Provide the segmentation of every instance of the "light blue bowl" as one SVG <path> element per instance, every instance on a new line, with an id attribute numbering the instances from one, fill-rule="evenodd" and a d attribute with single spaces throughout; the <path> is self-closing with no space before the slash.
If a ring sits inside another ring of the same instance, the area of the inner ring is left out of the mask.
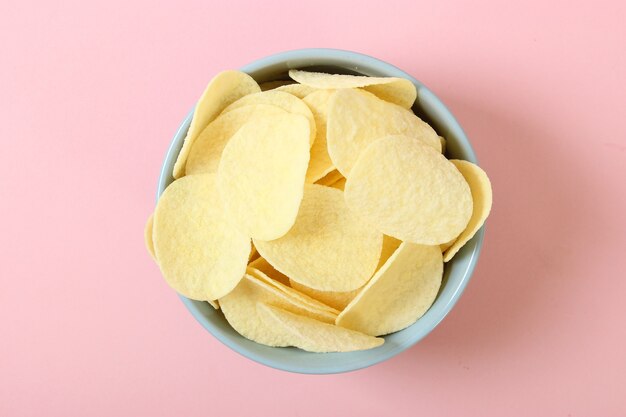
<path id="1" fill-rule="evenodd" d="M 213 309 L 208 303 L 191 300 L 181 296 L 182 301 L 196 319 L 215 337 L 230 348 L 248 358 L 265 365 L 286 371 L 310 374 L 326 374 L 346 372 L 363 368 L 382 362 L 409 348 L 427 335 L 442 321 L 459 299 L 471 276 L 479 256 L 484 234 L 483 228 L 445 267 L 442 287 L 435 302 L 425 315 L 408 328 L 385 337 L 385 344 L 372 350 L 346 353 L 310 353 L 294 348 L 274 348 L 261 345 L 246 339 L 233 330 L 220 312 Z M 401 77 L 411 80 L 417 88 L 417 98 L 413 111 L 433 126 L 439 134 L 447 139 L 447 157 L 466 160 L 476 163 L 476 157 L 468 139 L 456 119 L 441 101 L 419 81 L 396 67 L 372 57 L 353 52 L 331 49 L 303 49 L 281 53 L 257 60 L 240 69 L 249 74 L 259 82 L 286 79 L 288 69 L 310 69 L 338 73 Z M 158 197 L 173 180 L 171 173 L 192 118 L 191 111 L 176 133 L 166 154 L 158 185 Z"/>

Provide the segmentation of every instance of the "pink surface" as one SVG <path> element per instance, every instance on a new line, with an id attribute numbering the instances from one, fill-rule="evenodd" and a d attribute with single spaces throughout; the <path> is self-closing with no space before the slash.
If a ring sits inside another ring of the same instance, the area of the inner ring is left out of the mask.
<path id="1" fill-rule="evenodd" d="M 168 416 L 233 415 L 318 416 L 499 415 L 617 416 L 626 414 L 626 279 L 626 80 L 626 9 L 623 1 L 569 2 L 567 7 L 546 6 L 544 1 L 517 2 L 520 7 L 497 1 L 387 2 L 373 7 L 361 1 L 270 2 L 191 2 L 178 6 L 146 1 L 3 2 L 0 6 L 0 140 L 0 416 Z M 212 75 L 277 51 L 313 46 L 349 49 L 373 55 L 403 68 L 432 88 L 453 110 L 473 142 L 481 163 L 493 180 L 495 202 L 480 263 L 464 297 L 443 324 L 414 348 L 383 364 L 361 371 L 337 376 L 303 376 L 272 370 L 242 358 L 217 342 L 196 323 L 164 281 L 143 247 L 143 223 L 153 208 L 157 177 L 164 153 L 177 126 Z"/>

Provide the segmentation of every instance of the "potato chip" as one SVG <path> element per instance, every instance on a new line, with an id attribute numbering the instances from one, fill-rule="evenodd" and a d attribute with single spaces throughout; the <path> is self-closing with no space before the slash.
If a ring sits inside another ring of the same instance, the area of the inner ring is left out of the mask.
<path id="1" fill-rule="evenodd" d="M 147 249 L 154 261 L 157 261 L 154 248 L 153 237 L 153 222 L 154 214 L 151 214 L 148 219 L 145 226 L 144 233 L 144 242 Z"/>
<path id="2" fill-rule="evenodd" d="M 362 332 L 374 336 L 385 335 L 405 328 L 412 324 L 427 311 L 435 300 L 441 284 L 443 272 L 442 254 L 438 246 L 426 246 L 403 242 L 400 246 L 355 298 L 344 310 L 337 319 L 337 325 Z"/>
<path id="3" fill-rule="evenodd" d="M 276 306 L 260 303 L 257 307 L 257 313 L 265 325 L 277 332 L 281 332 L 281 341 L 286 341 L 287 345 L 297 347 L 306 351 L 323 353 L 328 352 L 346 352 L 376 348 L 384 343 L 384 339 L 372 337 L 361 333 L 316 320 L 312 318 L 299 315 Z"/>
<path id="4" fill-rule="evenodd" d="M 466 227 L 472 213 L 472 199 L 470 189 L 462 175 L 443 155 L 416 139 L 405 136 L 388 136 L 375 141 L 362 153 L 347 179 L 344 193 L 346 201 L 352 212 L 385 234 L 404 241 L 428 245 L 438 245 L 449 241 L 460 234 Z"/>
<path id="5" fill-rule="evenodd" d="M 297 70 L 290 70 L 289 75 L 290 77 L 301 84 L 320 89 L 335 89 L 362 88 L 384 100 L 394 103 L 408 109 L 412 107 L 417 97 L 417 93 L 415 85 L 410 81 L 405 79 L 392 77 L 375 77 L 320 73 L 318 72 L 309 72 Z"/>
<path id="6" fill-rule="evenodd" d="M 155 209 L 153 237 L 156 256 L 162 272 L 168 284 L 181 294 L 194 300 L 213 300 L 225 295 L 235 287 L 245 272 L 250 248 L 250 238 L 237 230 L 227 218 L 220 202 L 215 174 L 186 176 L 170 184 L 162 194 Z"/>
<path id="7" fill-rule="evenodd" d="M 352 291 L 344 292 L 323 291 L 315 290 L 290 279 L 290 284 L 293 288 L 306 295 L 340 311 L 344 309 L 356 296 L 362 287 Z M 379 261 L 376 270 L 380 269 L 391 255 L 392 255 L 402 242 L 384 234 L 382 249 Z"/>
<path id="8" fill-rule="evenodd" d="M 248 264 L 249 264 L 260 257 L 260 256 L 256 250 L 256 248 L 252 245 L 250 253 L 248 257 Z"/>
<path id="9" fill-rule="evenodd" d="M 205 128 L 212 121 L 219 115 L 222 110 L 232 103 L 249 94 L 256 93 L 261 90 L 255 80 L 247 74 L 237 71 L 230 70 L 219 73 L 215 76 L 208 85 L 195 106 L 193 117 L 182 147 L 174 166 L 173 173 L 173 177 L 177 179 L 185 174 L 185 165 L 192 146 L 197 137 Z"/>
<path id="10" fill-rule="evenodd" d="M 248 269 L 252 268 L 253 269 L 258 270 L 270 278 L 281 283 L 285 285 L 289 285 L 289 278 L 272 267 L 264 258 L 259 255 L 257 259 L 253 261 L 248 263 Z"/>
<path id="11" fill-rule="evenodd" d="M 338 181 L 343 178 L 344 178 L 339 171 L 335 170 L 333 170 L 327 174 L 326 175 L 315 182 L 317 184 L 326 186 L 330 186 Z"/>
<path id="12" fill-rule="evenodd" d="M 306 184 L 304 190 L 304 196 L 294 226 L 281 238 L 270 241 L 254 239 L 254 244 L 261 255 L 275 268 L 290 278 L 312 288 L 325 291 L 349 291 L 360 287 L 372 276 L 380 256 L 382 245 L 382 233 L 366 225 L 347 208 L 342 191 L 314 184 Z"/>
<path id="13" fill-rule="evenodd" d="M 351 89 L 337 90 L 329 102 L 327 129 L 327 136 L 328 152 L 332 161 L 337 169 L 347 178 L 362 151 L 375 140 L 388 135 L 404 135 L 416 138 L 440 152 L 441 144 L 439 137 L 433 129 L 410 111 L 394 104 L 386 102 L 367 92 Z"/>
<path id="14" fill-rule="evenodd" d="M 294 84 L 293 80 L 277 80 L 275 81 L 270 81 L 259 84 L 261 91 L 266 91 L 270 90 L 277 89 L 280 87 L 283 87 L 287 85 L 291 85 Z"/>
<path id="15" fill-rule="evenodd" d="M 326 127 L 327 121 L 328 103 L 334 92 L 333 90 L 320 90 L 306 96 L 303 100 L 306 105 L 310 108 L 313 114 L 317 128 L 317 132 L 315 140 L 311 149 L 311 156 L 307 172 L 306 179 L 306 183 L 313 183 L 319 180 L 335 169 L 328 153 L 326 134 L 327 130 Z"/>
<path id="16" fill-rule="evenodd" d="M 330 187 L 344 191 L 346 182 L 346 178 L 344 177 L 342 177 L 332 184 L 331 183 Z"/>
<path id="17" fill-rule="evenodd" d="M 276 88 L 277 91 L 282 91 L 293 95 L 301 99 L 304 99 L 308 95 L 319 90 L 305 85 L 295 83 L 297 84 L 292 84 L 286 85 Z"/>
<path id="18" fill-rule="evenodd" d="M 257 309 L 257 303 L 267 303 L 295 313 L 311 317 L 321 322 L 332 323 L 336 316 L 327 311 L 321 312 L 290 297 L 273 286 L 250 275 L 246 274 L 234 290 L 224 297 L 219 299 L 221 309 L 226 319 L 237 332 L 248 339 L 270 346 L 288 346 L 290 342 L 289 338 L 284 337 L 284 330 L 268 324 L 259 316 Z"/>
<path id="19" fill-rule="evenodd" d="M 250 105 L 241 107 L 219 116 L 211 123 L 207 127 L 197 138 L 188 156 L 186 167 L 186 175 L 209 173 L 216 173 L 223 151 L 231 137 L 246 123 L 253 123 L 258 120 L 262 120 L 270 116 L 288 114 L 286 111 L 278 107 L 270 105 Z"/>
<path id="20" fill-rule="evenodd" d="M 445 243 L 439 245 L 442 253 L 446 251 L 447 249 L 453 245 L 456 239 L 456 238 L 453 239 Z M 470 220 L 471 222 L 471 219 Z M 469 226 L 469 223 L 468 224 Z"/>
<path id="21" fill-rule="evenodd" d="M 207 300 L 207 301 L 215 310 L 219 310 L 220 309 L 219 302 L 216 300 Z"/>
<path id="22" fill-rule="evenodd" d="M 444 262 L 450 261 L 458 251 L 461 248 L 468 242 L 483 225 L 490 212 L 492 204 L 492 192 L 490 180 L 484 171 L 476 165 L 464 160 L 450 160 L 463 176 L 469 185 L 471 191 L 473 202 L 473 211 L 471 217 L 467 226 L 448 249 L 444 252 Z"/>
<path id="23" fill-rule="evenodd" d="M 303 194 L 303 186 L 309 158 L 309 131 L 307 119 L 303 116 L 291 114 L 273 116 L 244 125 L 230 140 L 224 149 L 218 169 L 218 186 L 225 210 L 242 232 L 256 239 L 267 240 L 277 239 L 287 233 L 295 221 Z"/>
<path id="24" fill-rule="evenodd" d="M 310 307 L 310 308 L 323 314 L 329 312 L 335 316 L 339 315 L 339 311 L 293 288 L 276 280 L 271 278 L 259 270 L 252 267 L 247 267 L 247 273 L 252 276 L 274 287 L 284 293 L 289 297 L 296 299 L 301 303 Z"/>
<path id="25" fill-rule="evenodd" d="M 293 95 L 282 91 L 273 90 L 262 92 L 248 95 L 233 103 L 223 110 L 223 114 L 248 105 L 258 105 L 263 104 L 276 106 L 290 113 L 303 116 L 307 119 L 310 128 L 309 145 L 313 146 L 316 136 L 316 124 L 312 113 L 308 106 L 301 100 Z"/>

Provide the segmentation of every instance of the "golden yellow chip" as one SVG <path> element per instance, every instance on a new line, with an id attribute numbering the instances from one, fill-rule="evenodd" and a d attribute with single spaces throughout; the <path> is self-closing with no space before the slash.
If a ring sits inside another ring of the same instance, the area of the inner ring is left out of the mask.
<path id="1" fill-rule="evenodd" d="M 270 105 L 248 105 L 233 110 L 221 115 L 206 127 L 196 140 L 189 154 L 186 165 L 186 174 L 189 175 L 207 173 L 216 173 L 224 149 L 231 137 L 246 123 L 254 123 L 255 121 L 276 115 L 289 114 L 286 111 L 278 107 Z"/>
<path id="2" fill-rule="evenodd" d="M 282 91 L 293 95 L 301 99 L 303 99 L 308 95 L 312 93 L 317 91 L 317 89 L 305 85 L 299 84 L 289 84 L 276 88 L 277 91 Z"/>
<path id="3" fill-rule="evenodd" d="M 323 291 L 315 290 L 290 279 L 290 284 L 293 288 L 306 295 L 340 311 L 344 309 L 357 295 L 362 287 L 352 291 L 344 292 Z M 391 255 L 392 255 L 402 242 L 384 234 L 382 249 L 379 261 L 376 270 L 380 269 Z"/>
<path id="4" fill-rule="evenodd" d="M 246 274 L 234 290 L 224 297 L 219 299 L 220 307 L 227 320 L 236 331 L 248 339 L 270 346 L 286 346 L 290 345 L 290 340 L 286 338 L 282 329 L 267 324 L 259 315 L 257 308 L 257 303 L 266 303 L 274 305 L 297 314 L 306 315 L 322 322 L 331 323 L 335 320 L 336 316 L 327 311 L 321 311 L 314 309 L 294 298 L 290 297 L 273 286 L 250 275 Z"/>
<path id="5" fill-rule="evenodd" d="M 248 263 L 248 268 L 261 271 L 264 274 L 274 280 L 280 282 L 285 285 L 289 285 L 289 278 L 272 267 L 264 258 L 259 255 L 259 257 L 253 261 Z"/>
<path id="6" fill-rule="evenodd" d="M 316 181 L 316 184 L 327 186 L 330 186 L 343 178 L 344 178 L 339 171 L 335 170 L 332 170 L 327 174 L 323 177 Z"/>
<path id="7" fill-rule="evenodd" d="M 277 89 L 284 86 L 294 84 L 292 80 L 279 80 L 275 81 L 270 81 L 259 84 L 261 91 L 266 91 L 270 90 Z"/>
<path id="8" fill-rule="evenodd" d="M 458 251 L 461 248 L 469 241 L 482 226 L 487 218 L 490 212 L 492 204 L 492 190 L 490 180 L 484 171 L 479 167 L 467 161 L 461 160 L 450 160 L 463 176 L 469 185 L 471 191 L 473 202 L 473 211 L 471 217 L 467 226 L 448 249 L 444 252 L 444 262 L 450 261 Z"/>
<path id="9" fill-rule="evenodd" d="M 153 236 L 156 256 L 162 272 L 168 284 L 181 294 L 194 300 L 213 300 L 225 295 L 235 287 L 245 272 L 250 251 L 250 238 L 237 230 L 227 218 L 222 208 L 214 174 L 185 176 L 169 185 L 159 199 L 155 210 Z"/>
<path id="10" fill-rule="evenodd" d="M 339 327 L 335 325 L 326 323 L 288 311 L 277 306 L 260 303 L 257 307 L 257 313 L 266 326 L 281 334 L 281 341 L 286 341 L 287 345 L 297 347 L 306 351 L 323 353 L 328 352 L 346 352 L 376 348 L 384 343 L 384 339 L 372 337 L 359 332 Z"/>
<path id="11" fill-rule="evenodd" d="M 301 100 L 293 95 L 282 91 L 273 90 L 262 92 L 248 95 L 238 100 L 227 107 L 223 111 L 224 114 L 247 105 L 272 105 L 280 108 L 292 114 L 300 115 L 305 117 L 309 124 L 309 145 L 313 146 L 316 136 L 316 124 L 312 113 L 308 106 Z"/>
<path id="12" fill-rule="evenodd" d="M 333 74 L 292 70 L 288 73 L 290 77 L 301 84 L 320 89 L 335 89 L 362 88 L 384 100 L 394 103 L 408 109 L 413 105 L 417 96 L 416 86 L 408 80 L 400 78 L 390 77 L 375 77 Z"/>
<path id="13" fill-rule="evenodd" d="M 382 233 L 366 225 L 348 209 L 341 191 L 328 187 L 307 183 L 304 190 L 304 196 L 294 225 L 285 235 L 278 239 L 270 241 L 254 239 L 254 244 L 261 255 L 275 268 L 290 278 L 312 288 L 325 291 L 350 291 L 363 285 L 373 275 L 380 256 L 382 245 Z"/>
<path id="14" fill-rule="evenodd" d="M 346 201 L 352 212 L 384 233 L 403 241 L 428 245 L 438 245 L 449 241 L 459 235 L 467 225 L 472 213 L 472 198 L 469 186 L 458 170 L 443 155 L 416 139 L 405 136 L 388 136 L 375 141 L 362 153 L 347 180 L 344 193 Z"/>
<path id="15" fill-rule="evenodd" d="M 431 127 L 416 116 L 410 111 L 394 104 L 386 102 L 367 92 L 351 89 L 337 90 L 329 102 L 327 129 L 327 136 L 328 152 L 332 161 L 337 169 L 347 178 L 360 155 L 371 143 L 382 137 L 390 135 L 406 135 L 418 139 L 427 145 L 432 146 L 436 151 L 441 152 L 441 143 L 438 135 Z"/>
<path id="16" fill-rule="evenodd" d="M 329 186 L 331 187 L 343 191 L 344 191 L 346 182 L 346 178 L 344 177 L 342 177 Z"/>
<path id="17" fill-rule="evenodd" d="M 249 266 L 247 269 L 248 274 L 276 288 L 287 295 L 287 296 L 298 300 L 299 302 L 308 306 L 312 309 L 321 313 L 322 314 L 330 313 L 335 316 L 339 315 L 339 311 L 289 286 L 271 278 L 259 270 Z"/>
<path id="18" fill-rule="evenodd" d="M 147 249 L 154 261 L 157 261 L 154 248 L 153 237 L 153 220 L 154 214 L 151 214 L 146 223 L 144 231 L 144 242 Z"/>
<path id="19" fill-rule="evenodd" d="M 309 159 L 309 126 L 306 118 L 300 115 L 286 114 L 273 116 L 244 125 L 230 140 L 224 149 L 218 169 L 218 186 L 225 210 L 240 230 L 255 239 L 268 240 L 276 239 L 287 233 L 295 221 L 303 194 L 303 186 Z"/>
<path id="20" fill-rule="evenodd" d="M 328 103 L 334 92 L 333 90 L 321 90 L 312 93 L 304 97 L 303 101 L 311 110 L 315 120 L 317 131 L 316 137 L 311 150 L 311 156 L 306 178 L 306 183 L 313 183 L 319 180 L 335 169 L 329 155 L 327 147 L 326 128 L 327 121 Z"/>
<path id="21" fill-rule="evenodd" d="M 337 325 L 362 332 L 374 336 L 385 335 L 405 328 L 412 324 L 427 311 L 435 300 L 442 281 L 443 269 L 442 255 L 438 246 L 425 246 L 403 242 L 397 250 L 337 318 Z"/>
<path id="22" fill-rule="evenodd" d="M 215 76 L 208 85 L 198 101 L 194 110 L 193 117 L 182 147 L 174 166 L 173 173 L 173 178 L 179 178 L 185 174 L 185 166 L 187 158 L 193 144 L 197 137 L 205 128 L 212 121 L 217 117 L 223 109 L 240 98 L 250 94 L 259 92 L 260 88 L 254 79 L 245 73 L 238 71 L 230 70 L 219 73 Z"/>

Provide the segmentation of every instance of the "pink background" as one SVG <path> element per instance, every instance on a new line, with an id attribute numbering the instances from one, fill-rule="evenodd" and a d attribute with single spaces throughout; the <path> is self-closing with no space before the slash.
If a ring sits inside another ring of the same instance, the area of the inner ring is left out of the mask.
<path id="1" fill-rule="evenodd" d="M 0 251 L 0 416 L 170 416 L 231 415 L 319 416 L 498 415 L 617 416 L 626 414 L 626 105 L 626 10 L 624 1 L 575 1 L 547 7 L 544 1 L 509 2 L 491 1 L 387 1 L 369 7 L 365 1 L 259 1 L 189 2 L 176 6 L 163 1 L 2 2 L 0 6 Z M 164 153 L 177 126 L 213 74 L 279 51 L 304 47 L 336 47 L 368 53 L 401 67 L 431 87 L 452 109 L 472 140 L 481 163 L 491 176 L 496 197 L 482 257 L 465 295 L 442 325 L 415 347 L 385 363 L 366 370 L 335 376 L 302 376 L 269 369 L 233 353 L 201 329 L 165 283 L 143 247 L 143 223 L 153 208 L 156 182 Z"/>

